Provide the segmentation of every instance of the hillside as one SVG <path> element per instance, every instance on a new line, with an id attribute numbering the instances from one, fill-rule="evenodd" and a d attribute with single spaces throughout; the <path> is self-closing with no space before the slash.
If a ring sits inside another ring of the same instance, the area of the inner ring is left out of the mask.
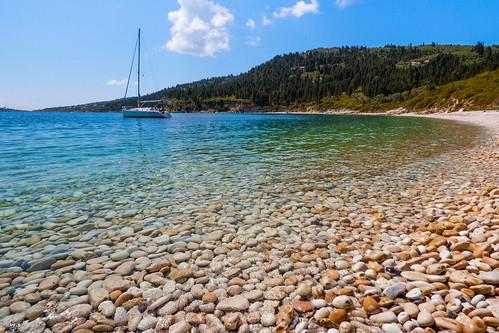
<path id="1" fill-rule="evenodd" d="M 314 108 L 322 110 L 337 110 L 344 109 L 364 111 L 383 111 L 400 108 L 404 108 L 416 111 L 436 111 L 440 110 L 455 111 L 462 109 L 467 110 L 486 110 L 499 109 L 499 70 L 495 70 L 482 73 L 467 79 L 452 82 L 444 85 L 438 86 L 427 85 L 415 88 L 400 94 L 396 94 L 385 96 L 382 95 L 370 98 L 361 93 L 355 93 L 351 95 L 344 94 L 340 96 L 329 97 L 325 98 L 316 106 L 312 104 L 303 106 L 306 108 Z"/>
<path id="2" fill-rule="evenodd" d="M 468 82 L 477 85 L 477 89 L 466 87 L 464 96 L 458 89 L 445 88 L 448 83 L 464 80 L 459 87 L 463 88 L 467 80 L 479 74 L 489 72 L 489 77 L 497 77 L 495 70 L 499 68 L 499 46 L 486 46 L 479 42 L 476 46 L 457 45 L 387 46 L 380 48 L 350 47 L 317 49 L 301 53 L 294 53 L 278 56 L 240 75 L 212 78 L 168 88 L 145 97 L 149 99 L 167 99 L 171 101 L 173 110 L 192 111 L 208 110 L 217 111 L 242 111 L 257 108 L 261 110 L 306 109 L 328 109 L 351 108 L 368 111 L 385 110 L 395 107 L 403 106 L 419 109 L 447 105 L 453 98 L 458 99 L 463 106 L 475 105 L 480 108 L 498 103 L 481 97 L 477 99 L 469 93 L 485 90 L 481 95 L 493 95 L 495 87 L 490 87 L 483 77 Z M 71 111 L 97 111 L 120 110 L 122 100 L 108 101 L 64 108 Z M 134 99 L 128 99 L 127 104 L 132 105 Z M 447 102 L 441 102 L 443 97 Z"/>
<path id="3" fill-rule="evenodd" d="M 23 111 L 25 110 L 20 110 L 3 107 L 0 107 L 0 112 L 18 112 Z"/>

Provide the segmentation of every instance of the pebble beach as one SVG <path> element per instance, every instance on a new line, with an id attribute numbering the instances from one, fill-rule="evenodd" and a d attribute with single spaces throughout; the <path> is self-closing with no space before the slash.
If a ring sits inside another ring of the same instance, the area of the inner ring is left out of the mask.
<path id="1" fill-rule="evenodd" d="M 156 204 L 139 208 L 131 207 L 119 214 L 108 208 L 93 216 L 74 215 L 47 226 L 45 232 L 22 225 L 6 226 L 0 236 L 0 332 L 75 333 L 110 332 L 168 332 L 172 333 L 205 332 L 246 332 L 411 333 L 491 333 L 499 330 L 499 112 L 476 112 L 426 116 L 470 123 L 483 128 L 483 137 L 471 148 L 444 152 L 436 158 L 417 160 L 371 177 L 346 179 L 334 184 L 334 188 L 313 186 L 275 198 L 272 192 L 263 197 L 250 191 L 235 193 L 231 202 L 213 200 L 205 207 L 188 206 L 191 215 L 177 215 L 177 224 L 165 224 L 160 218 L 170 213 L 166 204 Z M 29 262 L 21 259 L 30 256 Z"/>

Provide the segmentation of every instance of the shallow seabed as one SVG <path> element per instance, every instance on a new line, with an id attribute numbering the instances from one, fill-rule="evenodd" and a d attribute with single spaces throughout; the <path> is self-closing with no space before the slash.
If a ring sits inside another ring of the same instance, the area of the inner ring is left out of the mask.
<path id="1" fill-rule="evenodd" d="M 0 137 L 0 207 L 1 225 L 15 224 L 17 228 L 34 227 L 53 230 L 55 222 L 66 226 L 102 223 L 104 228 L 109 227 L 104 220 L 123 217 L 127 219 L 146 209 L 162 209 L 162 219 L 174 218 L 195 207 L 209 206 L 211 201 L 231 201 L 232 196 L 246 193 L 254 198 L 300 191 L 309 188 L 333 188 L 338 181 L 367 178 L 381 175 L 395 167 L 423 158 L 472 145 L 478 134 L 478 128 L 449 122 L 416 118 L 333 116 L 299 116 L 204 114 L 176 114 L 172 120 L 142 119 L 122 119 L 120 114 L 40 113 L 2 113 Z"/>
<path id="2" fill-rule="evenodd" d="M 103 331 L 172 331 L 177 332 L 238 330 L 242 332 L 272 327 L 325 330 L 346 322 L 382 327 L 383 322 L 369 321 L 370 312 L 346 316 L 337 324 L 331 316 L 342 304 L 331 305 L 333 295 L 353 297 L 346 309 L 361 307 L 357 298 L 380 294 L 400 272 L 390 269 L 414 241 L 407 240 L 406 234 L 413 231 L 430 214 L 435 221 L 453 211 L 455 197 L 498 179 L 485 168 L 497 168 L 479 145 L 490 141 L 480 128 L 453 122 L 418 118 L 340 116 L 214 115 L 175 114 L 171 120 L 121 119 L 121 114 L 14 113 L 1 115 L 0 159 L 0 256 L 0 317 L 8 329 L 40 328 Z M 382 311 L 392 307 L 384 300 Z"/>

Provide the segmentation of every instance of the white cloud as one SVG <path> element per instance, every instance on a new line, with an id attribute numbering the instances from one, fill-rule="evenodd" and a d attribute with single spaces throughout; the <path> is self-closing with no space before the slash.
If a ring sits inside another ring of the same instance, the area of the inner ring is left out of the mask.
<path id="1" fill-rule="evenodd" d="M 291 7 L 281 7 L 278 11 L 273 13 L 274 16 L 278 18 L 283 18 L 291 15 L 296 17 L 300 17 L 306 14 L 311 13 L 317 13 L 319 10 L 319 5 L 318 0 L 311 0 L 311 2 L 307 3 L 304 1 L 300 1 L 296 2 L 296 4 Z"/>
<path id="2" fill-rule="evenodd" d="M 336 0 L 335 2 L 337 7 L 342 8 L 344 8 L 353 4 L 358 0 Z"/>
<path id="3" fill-rule="evenodd" d="M 262 15 L 262 24 L 265 26 L 271 25 L 272 23 L 273 22 L 269 19 L 264 15 L 263 17 Z"/>
<path id="4" fill-rule="evenodd" d="M 254 29 L 256 26 L 256 24 L 254 20 L 252 19 L 248 19 L 246 23 L 246 26 L 250 29 Z"/>
<path id="5" fill-rule="evenodd" d="M 127 83 L 127 79 L 115 80 L 117 79 L 110 79 L 112 80 L 108 80 L 106 83 L 107 86 L 121 86 L 126 84 Z"/>
<path id="6" fill-rule="evenodd" d="M 258 36 L 254 37 L 249 37 L 246 43 L 247 44 L 251 46 L 258 46 L 261 42 L 261 38 Z"/>
<path id="7" fill-rule="evenodd" d="M 176 11 L 172 11 L 168 13 L 168 18 L 172 25 L 170 29 L 171 35 L 170 40 L 166 43 L 165 48 L 178 53 L 187 54 L 198 56 L 213 56 L 218 52 L 228 49 L 230 44 L 230 34 L 227 27 L 233 22 L 234 18 L 233 14 L 226 8 L 209 0 L 176 0 L 181 7 Z"/>

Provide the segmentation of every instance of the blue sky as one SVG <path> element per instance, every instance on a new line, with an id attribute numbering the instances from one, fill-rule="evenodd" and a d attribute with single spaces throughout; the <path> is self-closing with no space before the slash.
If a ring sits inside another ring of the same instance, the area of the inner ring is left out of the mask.
<path id="1" fill-rule="evenodd" d="M 177 84 L 214 76 L 240 73 L 279 54 L 321 47 L 348 45 L 382 46 L 388 44 L 454 43 L 473 44 L 480 40 L 488 44 L 499 44 L 499 1 L 493 0 L 212 0 L 0 0 L 0 106 L 30 109 L 121 98 L 124 90 L 123 80 L 127 76 L 137 29 L 141 26 L 143 33 L 143 65 L 142 92 L 147 93 Z"/>

